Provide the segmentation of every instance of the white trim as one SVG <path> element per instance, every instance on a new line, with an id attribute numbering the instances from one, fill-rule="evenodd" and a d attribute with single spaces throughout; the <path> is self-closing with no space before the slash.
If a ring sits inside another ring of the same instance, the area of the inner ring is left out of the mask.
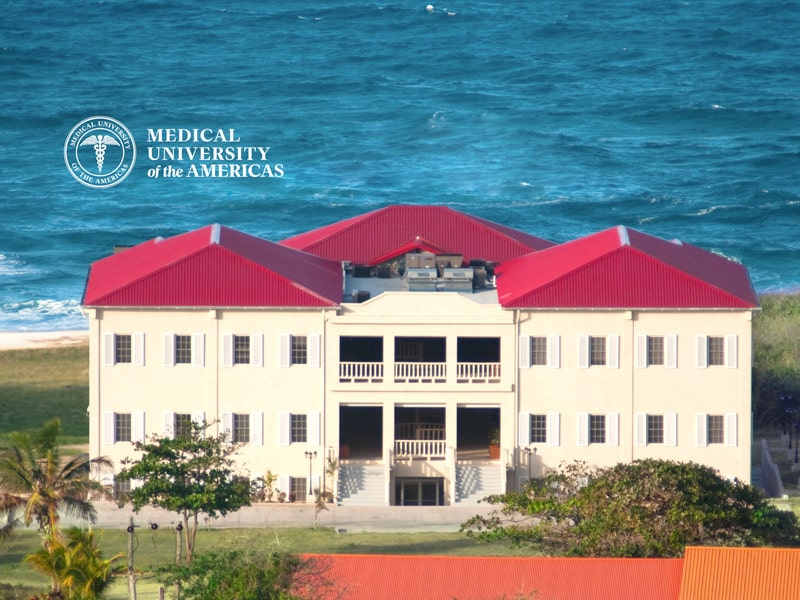
<path id="1" fill-rule="evenodd" d="M 105 333 L 103 336 L 103 348 L 104 366 L 113 366 L 115 363 L 115 334 L 111 333 Z"/>
<path id="2" fill-rule="evenodd" d="M 278 439 L 279 445 L 284 446 L 290 445 L 291 441 L 291 414 L 287 412 L 279 412 L 278 426 L 279 424 Z"/>
<path id="3" fill-rule="evenodd" d="M 677 413 L 664 413 L 664 442 L 665 446 L 673 447 L 677 446 Z"/>
<path id="4" fill-rule="evenodd" d="M 174 426 L 175 412 L 166 412 L 166 410 L 163 414 L 163 437 L 167 439 L 174 439 Z"/>
<path id="5" fill-rule="evenodd" d="M 708 415 L 705 413 L 698 413 L 696 416 L 696 445 L 699 447 L 703 447 L 708 445 Z"/>
<path id="6" fill-rule="evenodd" d="M 316 368 L 320 367 L 320 361 L 321 357 L 320 348 L 321 335 L 317 333 L 307 335 L 307 367 Z"/>
<path id="7" fill-rule="evenodd" d="M 307 443 L 310 445 L 320 445 L 320 413 L 313 411 L 307 413 L 306 417 L 307 429 Z"/>
<path id="8" fill-rule="evenodd" d="M 547 366 L 550 368 L 556 369 L 560 368 L 560 335 L 548 335 L 547 342 Z"/>
<path id="9" fill-rule="evenodd" d="M 222 367 L 232 367 L 234 363 L 234 335 L 230 333 L 225 333 L 222 337 Z"/>
<path id="10" fill-rule="evenodd" d="M 198 426 L 202 428 L 206 424 L 205 419 L 205 411 L 193 411 L 191 414 L 191 419 L 193 424 Z M 202 429 L 200 433 L 201 437 L 205 437 L 206 430 Z"/>
<path id="11" fill-rule="evenodd" d="M 277 491 L 284 493 L 287 501 L 289 500 L 289 496 L 291 491 L 291 477 L 287 475 L 279 475 L 277 483 Z"/>
<path id="12" fill-rule="evenodd" d="M 647 445 L 647 427 L 648 415 L 645 413 L 635 413 L 635 435 L 634 444 L 638 447 L 642 447 Z"/>
<path id="13" fill-rule="evenodd" d="M 520 412 L 518 415 L 518 445 L 521 447 L 527 447 L 530 443 L 530 425 L 531 413 L 525 412 Z"/>
<path id="14" fill-rule="evenodd" d="M 163 333 L 163 345 L 162 366 L 175 366 L 175 333 Z"/>
<path id="15" fill-rule="evenodd" d="M 132 364 L 136 367 L 141 367 L 145 366 L 145 334 L 142 332 L 137 332 L 132 335 Z"/>
<path id="16" fill-rule="evenodd" d="M 577 446 L 589 446 L 589 413 L 577 413 Z"/>
<path id="17" fill-rule="evenodd" d="M 531 340 L 531 336 L 527 335 L 520 335 L 518 341 L 518 365 L 520 369 L 531 368 L 531 355 L 530 350 Z"/>
<path id="18" fill-rule="evenodd" d="M 103 414 L 104 436 L 103 435 L 104 445 L 113 445 L 115 442 L 115 412 L 105 411 Z"/>
<path id="19" fill-rule="evenodd" d="M 196 333 L 192 335 L 192 365 L 202 367 L 205 365 L 205 334 L 201 333 Z"/>
<path id="20" fill-rule="evenodd" d="M 222 414 L 222 428 L 226 443 L 233 443 L 233 413 L 226 412 Z"/>
<path id="21" fill-rule="evenodd" d="M 145 411 L 135 411 L 132 415 L 132 434 L 131 441 L 134 443 L 144 443 L 146 438 L 145 419 Z"/>
<path id="22" fill-rule="evenodd" d="M 697 336 L 697 350 L 696 363 L 698 368 L 708 368 L 708 336 L 702 335 L 704 336 Z"/>
<path id="23" fill-rule="evenodd" d="M 280 334 L 279 339 L 279 363 L 280 367 L 291 367 L 291 334 Z"/>
<path id="24" fill-rule="evenodd" d="M 648 339 L 648 335 L 636 335 L 636 368 L 646 368 L 648 365 L 648 352 L 647 354 Z"/>

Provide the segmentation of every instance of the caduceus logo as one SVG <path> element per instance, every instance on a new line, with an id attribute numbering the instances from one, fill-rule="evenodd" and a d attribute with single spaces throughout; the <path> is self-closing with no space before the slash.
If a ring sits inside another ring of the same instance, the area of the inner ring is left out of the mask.
<path id="1" fill-rule="evenodd" d="M 85 119 L 73 127 L 67 137 L 64 147 L 64 160 L 71 174 L 78 182 L 89 187 L 98 188 L 112 187 L 120 183 L 131 173 L 136 157 L 136 146 L 131 132 L 120 122 L 113 118 L 102 116 L 96 116 Z"/>

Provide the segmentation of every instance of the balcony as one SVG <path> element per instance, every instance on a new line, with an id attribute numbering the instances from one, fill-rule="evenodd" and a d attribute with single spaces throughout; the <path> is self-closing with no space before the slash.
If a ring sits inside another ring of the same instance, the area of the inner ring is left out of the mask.
<path id="1" fill-rule="evenodd" d="M 446 449 L 445 434 L 445 426 L 440 424 L 432 423 L 405 422 L 396 424 L 395 428 L 396 438 L 394 444 L 394 451 L 396 459 L 412 458 L 433 460 L 445 458 Z"/>
<path id="2" fill-rule="evenodd" d="M 394 364 L 394 383 L 446 383 L 446 363 L 442 362 L 398 362 Z"/>
<path id="3" fill-rule="evenodd" d="M 501 379 L 501 366 L 499 362 L 468 362 L 464 363 L 460 362 L 457 365 L 457 383 L 500 383 Z"/>
<path id="4" fill-rule="evenodd" d="M 339 363 L 339 382 L 348 383 L 383 383 L 384 366 L 383 363 L 375 362 L 357 362 L 349 361 Z"/>

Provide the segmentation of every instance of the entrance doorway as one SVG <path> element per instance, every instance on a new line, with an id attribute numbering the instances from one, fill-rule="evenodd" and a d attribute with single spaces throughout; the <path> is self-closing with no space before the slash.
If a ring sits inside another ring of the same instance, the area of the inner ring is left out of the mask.
<path id="1" fill-rule="evenodd" d="M 395 479 L 395 505 L 402 506 L 444 506 L 444 478 L 415 478 L 399 477 Z"/>

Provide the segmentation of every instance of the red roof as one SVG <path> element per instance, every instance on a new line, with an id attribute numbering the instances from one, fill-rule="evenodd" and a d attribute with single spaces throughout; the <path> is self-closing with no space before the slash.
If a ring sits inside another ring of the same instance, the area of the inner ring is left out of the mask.
<path id="1" fill-rule="evenodd" d="M 742 265 L 718 255 L 678 241 L 668 241 L 620 226 L 597 233 L 504 263 L 496 269 L 499 302 L 506 308 L 755 308 L 758 302 L 747 272 Z"/>
<path id="2" fill-rule="evenodd" d="M 336 590 L 326 598 L 344 598 L 348 600 L 453 600 L 492 600 L 533 597 L 554 600 L 676 600 L 679 594 L 683 559 L 642 559 L 483 557 L 353 555 L 327 555 L 313 557 L 320 568 L 325 569 L 324 576 L 333 581 Z"/>
<path id="3" fill-rule="evenodd" d="M 258 238 L 218 225 L 213 225 L 166 239 L 156 238 L 97 261 L 91 266 L 82 302 L 86 306 L 275 307 L 313 307 L 336 306 L 341 302 L 343 283 L 342 269 L 340 264 Z"/>
<path id="4" fill-rule="evenodd" d="M 395 205 L 374 211 L 283 240 L 281 244 L 306 251 L 331 260 L 350 261 L 356 264 L 373 265 L 416 249 L 443 254 L 462 254 L 465 261 L 472 259 L 483 259 L 491 261 L 502 261 L 552 246 L 550 242 L 484 219 L 465 214 L 443 206 L 427 206 Z"/>
<path id="5" fill-rule="evenodd" d="M 783 548 L 747 548 L 687 547 L 685 551 L 683 577 L 680 590 L 679 600 L 800 600 L 800 550 Z"/>

